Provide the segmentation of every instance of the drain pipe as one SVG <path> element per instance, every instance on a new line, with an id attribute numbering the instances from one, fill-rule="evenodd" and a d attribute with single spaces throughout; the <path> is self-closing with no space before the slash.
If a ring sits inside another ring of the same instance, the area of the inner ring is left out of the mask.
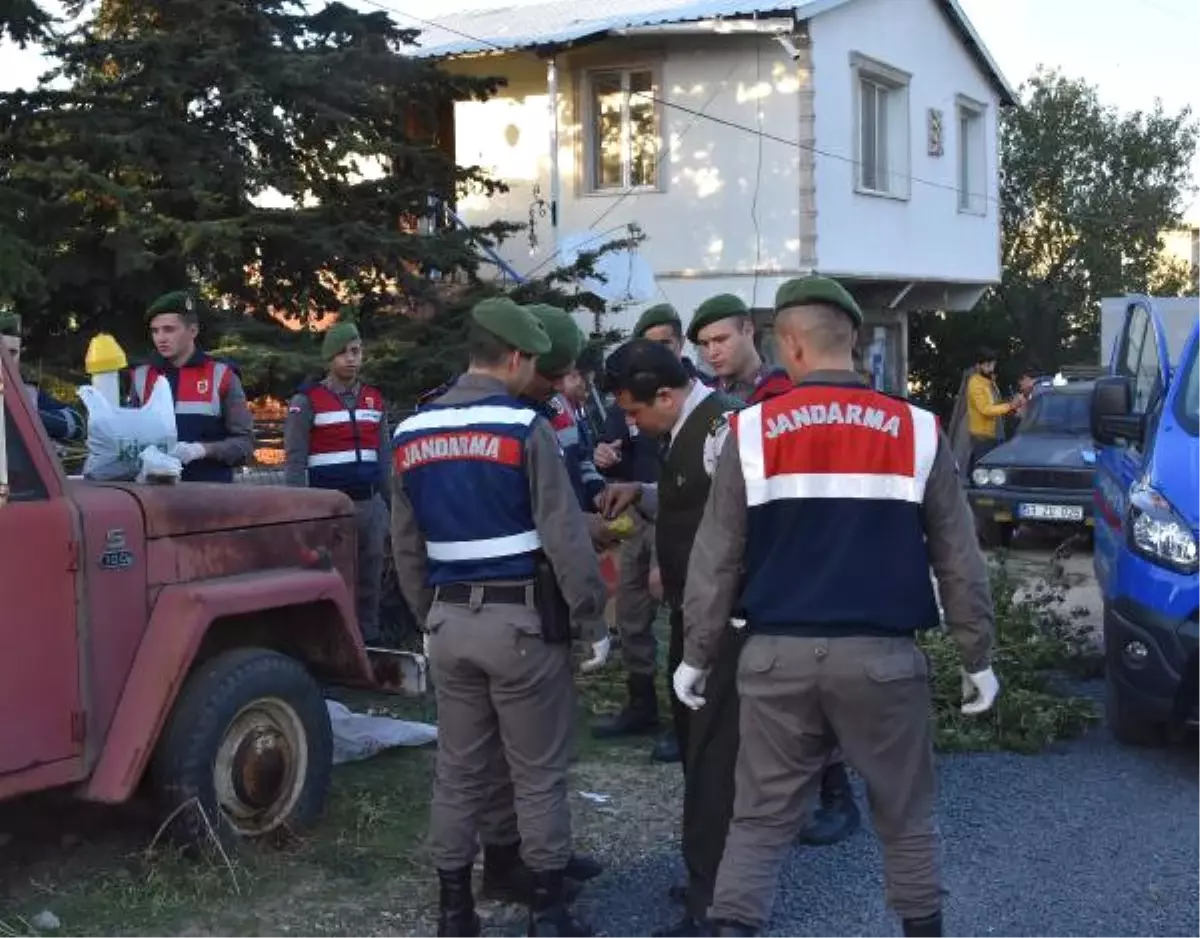
<path id="1" fill-rule="evenodd" d="M 547 60 L 547 86 L 550 130 L 549 141 L 549 160 L 550 198 L 549 211 L 553 249 L 556 255 L 559 247 L 559 212 L 560 190 L 559 155 L 558 78 L 557 55 L 551 54 Z"/>

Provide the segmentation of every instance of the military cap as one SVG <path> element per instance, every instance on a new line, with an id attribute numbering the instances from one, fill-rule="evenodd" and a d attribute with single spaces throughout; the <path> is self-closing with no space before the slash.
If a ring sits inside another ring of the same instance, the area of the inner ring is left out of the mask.
<path id="1" fill-rule="evenodd" d="M 0 311 L 0 335 L 20 337 L 21 333 L 21 318 L 19 314 L 7 311 Z"/>
<path id="2" fill-rule="evenodd" d="M 582 350 L 586 341 L 585 337 L 572 316 L 562 309 L 546 304 L 534 304 L 523 307 L 540 321 L 551 342 L 551 348 L 538 356 L 537 369 L 540 374 L 547 376 L 554 375 L 564 372 L 571 367 Z"/>
<path id="3" fill-rule="evenodd" d="M 539 355 L 549 352 L 551 348 L 551 340 L 540 320 L 527 310 L 506 297 L 494 297 L 478 302 L 472 309 L 471 318 L 474 323 L 512 348 L 529 355 Z"/>
<path id="4" fill-rule="evenodd" d="M 322 346 L 322 356 L 327 361 L 342 353 L 351 342 L 360 339 L 360 334 L 356 325 L 349 321 L 339 321 L 325 331 Z"/>
<path id="5" fill-rule="evenodd" d="M 856 328 L 861 327 L 863 323 L 863 313 L 857 303 L 845 288 L 835 279 L 817 276 L 790 279 L 778 288 L 775 300 L 775 309 L 776 313 L 788 308 L 802 305 L 819 303 L 837 307 L 849 317 Z"/>
<path id="6" fill-rule="evenodd" d="M 197 308 L 196 301 L 190 291 L 185 289 L 170 292 L 162 295 L 153 301 L 147 309 L 145 316 L 147 323 L 159 314 L 170 313 L 183 315 L 196 312 Z"/>
<path id="7" fill-rule="evenodd" d="M 696 310 L 687 331 L 687 338 L 693 343 L 697 343 L 699 333 L 702 329 L 721 320 L 737 316 L 749 316 L 749 310 L 743 300 L 733 294 L 718 294 L 704 301 Z"/>
<path id="8" fill-rule="evenodd" d="M 662 303 L 650 307 L 643 312 L 638 319 L 633 330 L 632 337 L 637 338 L 643 337 L 648 330 L 655 327 L 672 325 L 681 326 L 681 317 L 672 305 L 668 303 Z"/>

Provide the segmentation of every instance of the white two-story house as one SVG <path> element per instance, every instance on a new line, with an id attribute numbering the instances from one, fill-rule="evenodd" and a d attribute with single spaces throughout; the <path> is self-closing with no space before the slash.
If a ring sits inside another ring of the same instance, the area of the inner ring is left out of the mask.
<path id="1" fill-rule="evenodd" d="M 790 277 L 815 272 L 843 279 L 869 315 L 861 340 L 881 388 L 902 393 L 907 371 L 907 313 L 916 310 L 968 311 L 1000 273 L 997 130 L 999 109 L 1015 102 L 1013 93 L 955 0 L 810 0 L 787 7 L 747 0 L 557 0 L 547 3 L 441 17 L 419 37 L 423 52 L 452 72 L 503 77 L 507 84 L 491 101 L 459 103 L 444 134 L 461 165 L 479 165 L 510 186 L 507 194 L 460 199 L 455 212 L 469 225 L 500 219 L 532 224 L 530 235 L 508 240 L 499 251 L 509 268 L 522 276 L 546 272 L 573 246 L 594 247 L 634 229 L 646 236 L 637 253 L 654 278 L 650 286 L 631 265 L 629 291 L 605 325 L 628 329 L 645 304 L 667 300 L 687 319 L 700 301 L 719 292 L 738 293 L 757 313 L 768 352 L 770 311 L 777 286 Z"/>

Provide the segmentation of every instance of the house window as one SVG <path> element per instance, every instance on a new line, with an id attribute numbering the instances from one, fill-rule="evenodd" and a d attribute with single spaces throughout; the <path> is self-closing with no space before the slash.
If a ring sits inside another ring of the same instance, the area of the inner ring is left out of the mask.
<path id="1" fill-rule="evenodd" d="M 910 191 L 909 74 L 854 53 L 851 58 L 854 81 L 855 118 L 856 190 L 865 194 L 907 199 Z"/>
<path id="2" fill-rule="evenodd" d="M 598 192 L 639 188 L 654 188 L 658 187 L 659 114 L 656 100 L 658 93 L 653 70 L 632 68 L 590 73 L 587 83 L 590 123 L 588 139 L 589 190 Z"/>
<path id="3" fill-rule="evenodd" d="M 982 215 L 987 213 L 985 105 L 960 97 L 957 104 L 958 144 L 958 207 L 961 212 Z"/>

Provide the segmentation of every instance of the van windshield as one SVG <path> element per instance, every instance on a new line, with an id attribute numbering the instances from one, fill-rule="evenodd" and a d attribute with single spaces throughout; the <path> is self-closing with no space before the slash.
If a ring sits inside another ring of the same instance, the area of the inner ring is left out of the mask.
<path id="1" fill-rule="evenodd" d="M 1186 362 L 1182 365 L 1181 378 L 1183 384 L 1176 399 L 1175 411 L 1177 419 L 1186 431 L 1196 437 L 1200 432 L 1200 374 L 1197 367 L 1197 355 L 1199 343 L 1193 343 Z"/>

